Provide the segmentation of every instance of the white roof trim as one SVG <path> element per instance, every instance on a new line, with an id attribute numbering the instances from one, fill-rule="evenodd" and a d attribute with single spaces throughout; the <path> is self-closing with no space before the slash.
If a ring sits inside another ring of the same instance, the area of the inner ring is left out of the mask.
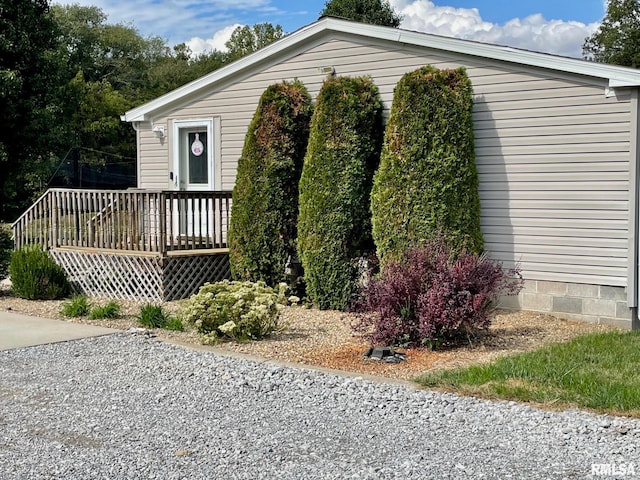
<path id="1" fill-rule="evenodd" d="M 126 112 L 122 119 L 130 122 L 150 120 L 155 112 L 163 110 L 170 105 L 213 85 L 218 82 L 268 59 L 317 35 L 327 32 L 345 33 L 374 39 L 385 40 L 472 56 L 599 78 L 608 80 L 610 88 L 640 86 L 640 70 L 622 67 L 502 46 L 399 29 L 365 24 L 329 17 L 325 17 L 298 30 L 278 41 L 264 48 L 168 93 L 158 98 Z"/>

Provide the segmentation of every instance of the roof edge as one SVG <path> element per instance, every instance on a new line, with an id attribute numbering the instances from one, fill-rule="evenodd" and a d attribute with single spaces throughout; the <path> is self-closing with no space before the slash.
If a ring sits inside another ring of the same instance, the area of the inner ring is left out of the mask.
<path id="1" fill-rule="evenodd" d="M 640 86 L 640 70 L 550 54 L 456 38 L 388 27 L 360 23 L 335 17 L 323 17 L 318 20 L 297 30 L 281 39 L 257 51 L 146 103 L 128 111 L 122 116 L 122 120 L 130 122 L 151 120 L 154 113 L 225 78 L 229 77 L 319 34 L 330 31 L 395 42 L 517 64 L 600 78 L 608 80 L 610 88 L 629 87 Z"/>
<path id="2" fill-rule="evenodd" d="M 430 35 L 428 39 L 422 39 L 420 32 L 404 31 L 400 37 L 401 42 L 470 55 L 524 65 L 537 67 L 564 72 L 608 79 L 617 86 L 640 86 L 640 71 L 634 69 L 573 58 L 515 48 L 435 35 Z"/>
<path id="3" fill-rule="evenodd" d="M 261 49 L 207 74 L 195 80 L 173 90 L 153 100 L 127 111 L 123 116 L 127 122 L 150 120 L 149 114 L 202 89 L 220 80 L 243 70 L 304 40 L 324 30 L 322 20 L 303 27 L 275 42 Z"/>

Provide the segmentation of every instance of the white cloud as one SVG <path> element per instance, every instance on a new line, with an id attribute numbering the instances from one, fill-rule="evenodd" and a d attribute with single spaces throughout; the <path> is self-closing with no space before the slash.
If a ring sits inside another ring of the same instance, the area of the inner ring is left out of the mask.
<path id="1" fill-rule="evenodd" d="M 302 20 L 306 23 L 315 20 L 315 16 L 307 18 L 295 1 L 286 11 L 274 5 L 274 0 L 52 0 L 56 3 L 69 4 L 96 5 L 109 15 L 108 22 L 113 23 L 133 23 L 143 36 L 158 36 L 164 39 L 171 45 L 186 42 L 195 54 L 215 48 L 221 49 L 236 25 L 288 19 Z M 492 23 L 483 19 L 480 11 L 475 8 L 458 8 L 447 6 L 436 6 L 431 0 L 389 0 L 395 10 L 404 16 L 401 28 L 419 31 L 576 57 L 580 57 L 583 40 L 597 29 L 598 23 L 585 24 L 575 21 L 548 20 L 539 14 L 513 19 L 503 24 Z M 604 13 L 607 0 L 602 0 Z M 295 24 L 289 31 L 295 30 Z"/>
<path id="2" fill-rule="evenodd" d="M 272 0 L 115 0 L 53 0 L 58 4 L 69 4 L 94 5 L 102 9 L 108 16 L 108 23 L 118 23 L 133 24 L 143 36 L 157 36 L 167 40 L 170 45 L 185 42 L 187 38 L 198 39 L 214 38 L 216 32 L 226 29 L 229 25 L 238 23 L 237 14 L 243 12 L 261 12 L 271 9 Z"/>
<path id="3" fill-rule="evenodd" d="M 194 37 L 186 42 L 187 45 L 195 55 L 215 50 L 222 51 L 227 51 L 225 44 L 230 38 L 234 30 L 243 25 L 235 24 L 226 27 L 214 33 L 212 37 L 208 39 L 203 39 L 199 37 Z"/>
<path id="4" fill-rule="evenodd" d="M 547 20 L 540 13 L 521 18 L 515 18 L 501 25 L 483 20 L 478 9 L 457 8 L 445 6 L 437 6 L 430 0 L 391 0 L 391 5 L 404 17 L 400 28 L 478 41 L 573 57 L 581 57 L 582 47 L 585 38 L 591 35 L 598 27 L 598 23 L 585 24 L 577 21 Z"/>

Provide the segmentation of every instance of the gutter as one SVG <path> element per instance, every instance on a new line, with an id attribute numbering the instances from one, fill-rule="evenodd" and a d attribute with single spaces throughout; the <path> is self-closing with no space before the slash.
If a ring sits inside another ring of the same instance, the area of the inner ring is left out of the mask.
<path id="1" fill-rule="evenodd" d="M 627 305 L 631 309 L 632 329 L 640 329 L 640 322 L 638 318 L 639 277 L 640 265 L 639 243 L 640 201 L 638 188 L 640 183 L 640 88 L 634 88 L 631 92 L 630 144 L 629 173 L 629 228 L 628 253 Z"/>

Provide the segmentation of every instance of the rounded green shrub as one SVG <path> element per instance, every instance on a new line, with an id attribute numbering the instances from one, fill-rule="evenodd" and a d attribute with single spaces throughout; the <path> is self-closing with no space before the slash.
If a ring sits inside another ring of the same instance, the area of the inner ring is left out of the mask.
<path id="1" fill-rule="evenodd" d="M 247 134 L 242 154 L 239 160 L 235 187 L 233 191 L 233 214 L 231 218 L 229 233 L 229 254 L 233 277 L 238 280 L 263 281 L 270 285 L 278 284 L 284 277 L 284 266 L 288 257 L 296 254 L 296 245 L 298 205 L 298 186 L 309 133 L 309 125 L 313 108 L 308 91 L 300 81 L 277 83 L 268 87 L 263 94 Z"/>
<path id="2" fill-rule="evenodd" d="M 244 282 L 224 280 L 213 284 L 208 283 L 201 287 L 197 294 L 192 296 L 186 301 L 182 312 L 184 321 L 193 326 L 203 335 L 203 343 L 216 343 L 223 340 L 258 340 L 279 329 L 279 321 L 280 311 L 287 302 L 285 298 L 287 284 L 279 284 L 277 291 L 262 282 Z"/>
<path id="3" fill-rule="evenodd" d="M 13 247 L 13 242 L 11 234 L 9 228 L 1 224 L 0 225 L 0 280 L 4 279 L 7 275 L 11 254 Z"/>
<path id="4" fill-rule="evenodd" d="M 327 79 L 320 91 L 311 124 L 310 137 L 300 182 L 300 210 L 298 228 L 298 249 L 305 273 L 307 292 L 314 304 L 322 309 L 345 309 L 357 288 L 359 258 L 373 251 L 369 206 L 373 173 L 378 164 L 383 134 L 382 105 L 377 88 L 369 77 L 352 78 L 339 77 Z"/>
<path id="5" fill-rule="evenodd" d="M 456 251 L 479 253 L 483 248 L 483 239 L 480 227 L 480 206 L 474 148 L 472 87 L 464 68 L 453 70 L 438 70 L 430 65 L 403 75 L 396 87 L 390 114 L 386 128 L 385 139 L 379 167 L 375 175 L 371 203 L 373 233 L 378 255 L 383 261 L 388 254 L 397 256 L 410 249 L 424 245 L 438 235 L 443 235 Z"/>
<path id="6" fill-rule="evenodd" d="M 48 252 L 42 250 L 39 245 L 28 245 L 12 253 L 9 270 L 13 290 L 15 294 L 24 299 L 57 299 L 67 296 L 71 289 L 67 276 L 62 267 L 55 262 Z"/>

